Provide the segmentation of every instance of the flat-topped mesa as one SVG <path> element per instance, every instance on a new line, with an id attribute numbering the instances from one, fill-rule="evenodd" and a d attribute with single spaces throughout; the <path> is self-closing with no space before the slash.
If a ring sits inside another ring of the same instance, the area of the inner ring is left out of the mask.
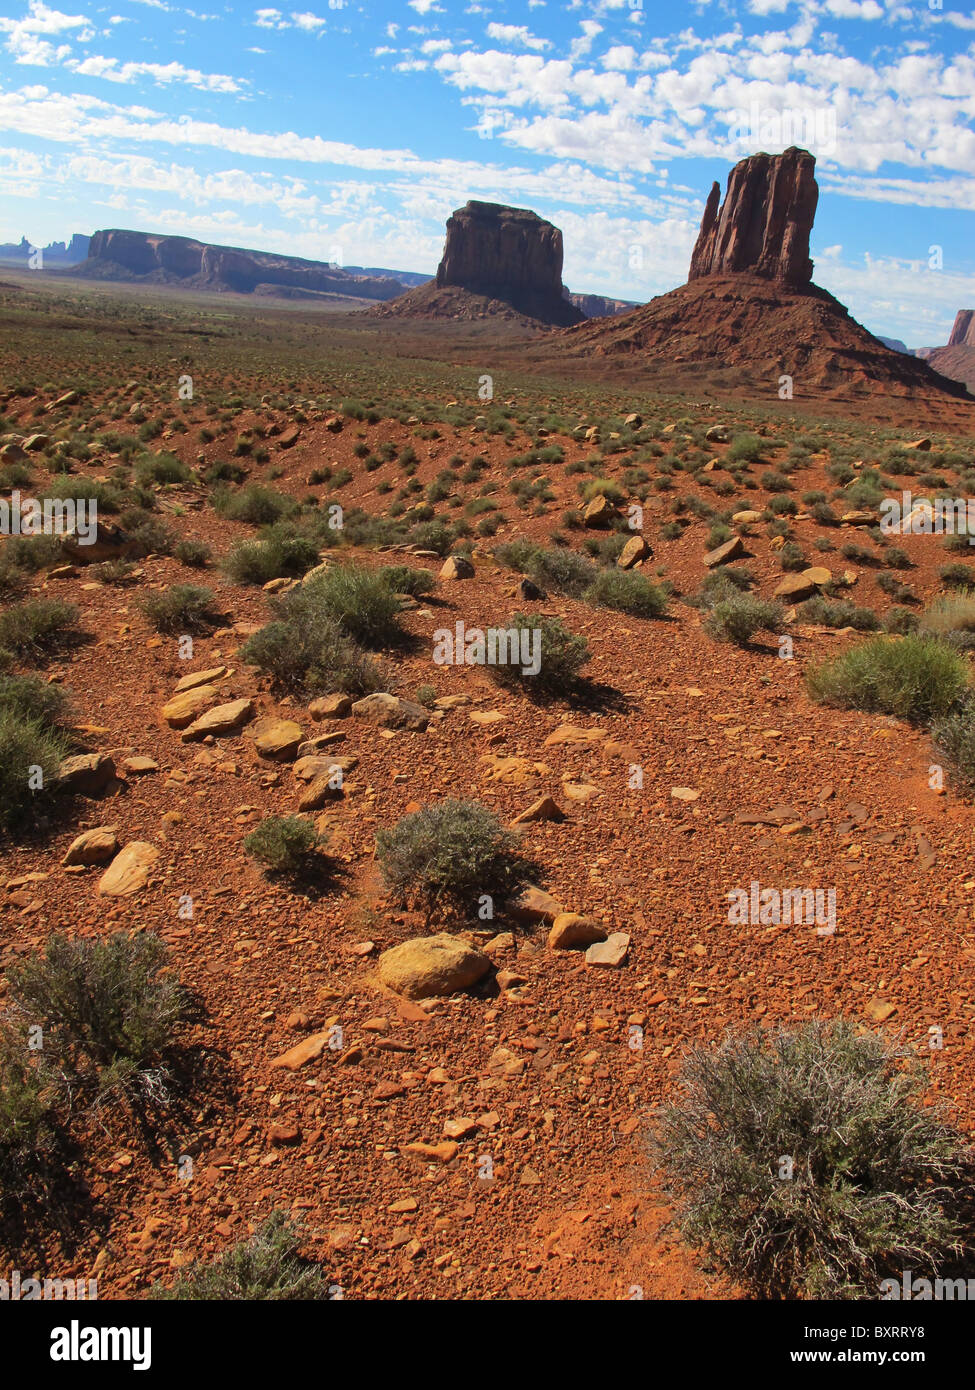
<path id="1" fill-rule="evenodd" d="M 970 346 L 975 347 L 975 310 L 968 309 L 957 312 L 951 335 L 947 346 Z"/>
<path id="2" fill-rule="evenodd" d="M 563 247 L 561 230 L 529 210 L 470 200 L 464 207 L 455 211 L 447 221 L 445 250 L 436 275 L 437 288 L 455 286 L 489 299 L 504 301 L 526 315 L 552 324 L 571 325 L 584 317 L 565 297 L 562 283 Z"/>
<path id="3" fill-rule="evenodd" d="M 716 181 L 711 188 L 687 278 L 691 281 L 710 275 L 745 273 L 796 286 L 810 283 L 814 266 L 809 256 L 809 242 L 818 200 L 818 187 L 815 177 L 815 156 L 793 146 L 777 156 L 760 153 L 740 161 L 730 172 L 724 201 L 719 210 L 720 188 Z"/>

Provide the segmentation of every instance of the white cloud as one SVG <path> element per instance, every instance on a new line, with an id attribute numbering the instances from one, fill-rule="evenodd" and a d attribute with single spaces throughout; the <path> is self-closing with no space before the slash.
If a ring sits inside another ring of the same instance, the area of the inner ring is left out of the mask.
<path id="1" fill-rule="evenodd" d="M 549 40 L 532 35 L 526 26 L 490 22 L 487 27 L 487 36 L 492 39 L 540 51 L 551 46 Z"/>
<path id="2" fill-rule="evenodd" d="M 163 86 L 180 83 L 192 86 L 201 90 L 224 93 L 237 93 L 243 88 L 241 82 L 227 75 L 217 74 L 206 74 L 196 69 L 190 69 L 175 61 L 165 64 L 142 62 L 128 62 L 120 64 L 118 58 L 96 55 L 92 55 L 82 60 L 68 59 L 64 65 L 78 75 L 99 77 L 109 81 L 125 84 L 134 82 L 141 78 L 146 77 Z"/>

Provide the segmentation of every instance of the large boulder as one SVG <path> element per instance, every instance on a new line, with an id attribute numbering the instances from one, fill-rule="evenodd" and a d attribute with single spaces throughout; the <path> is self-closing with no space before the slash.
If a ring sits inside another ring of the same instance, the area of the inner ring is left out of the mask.
<path id="1" fill-rule="evenodd" d="M 482 978 L 492 966 L 488 957 L 458 937 L 445 933 L 413 939 L 383 953 L 378 964 L 380 980 L 389 988 L 411 999 L 453 994 L 468 988 Z"/>

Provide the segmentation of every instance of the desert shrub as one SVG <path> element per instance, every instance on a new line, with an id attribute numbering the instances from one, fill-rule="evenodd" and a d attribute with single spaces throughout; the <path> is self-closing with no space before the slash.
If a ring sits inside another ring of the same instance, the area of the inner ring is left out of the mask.
<path id="1" fill-rule="evenodd" d="M 15 568 L 26 573 L 35 573 L 63 562 L 64 558 L 58 537 L 51 535 L 9 537 L 4 546 L 3 554 Z"/>
<path id="2" fill-rule="evenodd" d="M 330 1288 L 319 1265 L 301 1260 L 297 1234 L 283 1212 L 276 1210 L 258 1228 L 253 1235 L 208 1264 L 196 1264 L 180 1272 L 173 1286 L 154 1285 L 148 1297 L 156 1300 L 211 1301 L 320 1301 L 329 1299 Z"/>
<path id="3" fill-rule="evenodd" d="M 765 448 L 763 441 L 753 433 L 747 432 L 736 435 L 725 454 L 725 459 L 740 463 L 748 463 L 755 462 L 761 459 Z"/>
<path id="4" fill-rule="evenodd" d="M 49 1078 L 36 1053 L 30 1051 L 24 1033 L 5 1024 L 0 1029 L 0 1210 L 8 1201 L 37 1198 L 40 1173 L 55 1144 L 56 1120 L 51 1107 L 53 1097 Z"/>
<path id="5" fill-rule="evenodd" d="M 280 873 L 296 872 L 302 868 L 322 842 L 312 823 L 302 817 L 293 815 L 285 817 L 272 816 L 264 819 L 243 841 L 245 850 L 272 871 Z"/>
<path id="6" fill-rule="evenodd" d="M 213 608 L 214 596 L 211 590 L 203 587 L 185 584 L 178 584 L 161 591 L 148 594 L 142 600 L 140 606 L 150 624 L 159 632 L 170 634 L 179 634 L 203 630 L 217 618 Z"/>
<path id="7" fill-rule="evenodd" d="M 227 489 L 217 490 L 213 493 L 212 502 L 215 510 L 227 519 L 263 526 L 272 524 L 295 510 L 297 505 L 293 499 L 273 489 L 266 488 L 252 483 L 235 494 Z"/>
<path id="8" fill-rule="evenodd" d="M 522 632 L 531 633 L 532 652 L 538 657 L 539 670 L 533 671 L 513 662 L 488 665 L 486 670 L 498 684 L 519 687 L 529 693 L 547 695 L 565 693 L 575 685 L 579 672 L 590 656 L 587 640 L 567 630 L 559 619 L 518 612 L 509 618 L 503 628 L 513 637 L 518 636 L 518 646 L 512 641 L 513 654 L 519 652 Z"/>
<path id="9" fill-rule="evenodd" d="M 975 587 L 975 568 L 958 563 L 953 563 L 940 568 L 939 577 L 942 582 L 951 587 Z"/>
<path id="10" fill-rule="evenodd" d="M 78 615 L 77 607 L 60 600 L 44 599 L 31 599 L 5 609 L 0 615 L 0 648 L 24 660 L 35 660 L 58 645 L 75 626 Z"/>
<path id="11" fill-rule="evenodd" d="M 797 610 L 799 618 L 803 621 L 834 628 L 850 627 L 859 630 L 875 630 L 880 627 L 880 622 L 873 610 L 863 607 L 859 607 L 848 601 L 830 601 L 818 596 L 802 603 Z"/>
<path id="12" fill-rule="evenodd" d="M 886 1274 L 900 1280 L 902 1269 L 937 1269 L 939 1260 L 960 1250 L 963 1232 L 954 1195 L 967 1160 L 960 1141 L 933 1110 L 919 1106 L 920 1080 L 882 1038 L 843 1020 L 727 1036 L 718 1049 L 696 1049 L 683 1062 L 681 1097 L 664 1107 L 654 1140 L 686 1238 L 713 1251 L 728 1269 L 760 1295 L 876 1299 Z"/>
<path id="13" fill-rule="evenodd" d="M 968 698 L 962 700 L 957 707 L 933 723 L 931 733 L 936 752 L 948 766 L 950 780 L 959 792 L 970 799 L 975 791 L 975 702 Z"/>
<path id="14" fill-rule="evenodd" d="M 378 573 L 385 584 L 395 593 L 403 593 L 419 598 L 432 592 L 436 586 L 436 578 L 430 570 L 402 565 L 384 566 Z"/>
<path id="15" fill-rule="evenodd" d="M 878 636 L 856 646 L 807 673 L 806 684 L 812 698 L 829 706 L 890 714 L 907 721 L 922 724 L 947 713 L 966 688 L 968 670 L 965 659 L 940 642 L 912 635 L 901 639 Z"/>
<path id="16" fill-rule="evenodd" d="M 168 555 L 172 550 L 176 539 L 172 531 L 163 522 L 141 507 L 125 511 L 120 518 L 120 522 L 128 538 L 128 553 L 135 558 L 143 558 L 151 554 Z"/>
<path id="17" fill-rule="evenodd" d="M 527 573 L 530 564 L 538 548 L 535 544 L 525 539 L 519 539 L 498 545 L 494 551 L 494 557 L 506 567 L 520 573 Z"/>
<path id="18" fill-rule="evenodd" d="M 637 617 L 648 618 L 660 617 L 666 610 L 667 600 L 665 592 L 640 573 L 616 569 L 607 569 L 600 572 L 594 582 L 586 592 L 585 596 L 590 602 Z"/>
<path id="19" fill-rule="evenodd" d="M 781 604 L 744 593 L 735 593 L 719 601 L 711 610 L 704 622 L 705 631 L 717 640 L 745 646 L 758 631 L 778 632 L 785 625 L 785 613 Z"/>
<path id="20" fill-rule="evenodd" d="M 567 548 L 534 549 L 528 560 L 526 572 L 532 580 L 542 588 L 574 597 L 581 597 L 597 578 L 598 570 L 587 558 Z"/>
<path id="21" fill-rule="evenodd" d="M 398 620 L 400 605 L 393 591 L 383 579 L 381 571 L 369 571 L 353 565 L 337 565 L 306 587 L 314 595 L 321 612 L 330 615 L 349 636 L 366 647 L 377 648 L 396 643 L 403 635 Z"/>
<path id="22" fill-rule="evenodd" d="M 313 584 L 292 591 L 272 604 L 272 621 L 249 638 L 240 650 L 241 659 L 260 668 L 280 690 L 309 696 L 340 692 L 357 696 L 388 689 L 388 682 L 380 668 L 343 630 Z"/>
<path id="23" fill-rule="evenodd" d="M 906 635 L 917 630 L 919 620 L 917 614 L 907 608 L 899 606 L 893 606 L 885 615 L 883 621 L 883 628 L 887 633 L 899 635 Z"/>
<path id="24" fill-rule="evenodd" d="M 247 475 L 247 470 L 242 465 L 229 461 L 215 461 L 204 473 L 204 481 L 210 485 L 222 482 L 242 483 Z"/>
<path id="25" fill-rule="evenodd" d="M 907 569 L 913 566 L 909 555 L 902 547 L 890 546 L 884 551 L 883 562 L 889 569 Z"/>
<path id="26" fill-rule="evenodd" d="M 779 553 L 780 566 L 784 572 L 798 572 L 805 568 L 808 563 L 799 545 L 794 541 L 787 541 Z"/>
<path id="27" fill-rule="evenodd" d="M 258 539 L 241 542 L 234 546 L 225 558 L 223 566 L 228 575 L 237 583 L 262 585 L 278 577 L 300 577 L 319 562 L 319 548 L 313 540 L 296 532 L 286 523 L 266 527 Z"/>
<path id="28" fill-rule="evenodd" d="M 957 632 L 975 633 L 975 591 L 961 591 L 936 597 L 920 619 L 920 630 L 923 634 L 940 637 Z"/>
<path id="29" fill-rule="evenodd" d="M 394 826 L 378 831 L 376 839 L 378 861 L 386 884 L 405 901 L 422 903 L 429 917 L 439 910 L 475 918 L 482 895 L 489 894 L 498 906 L 513 896 L 526 882 L 526 865 L 517 852 L 519 839 L 504 827 L 494 813 L 477 802 L 450 799 L 401 818 Z"/>
<path id="30" fill-rule="evenodd" d="M 141 486 L 147 486 L 153 483 L 160 484 L 176 484 L 188 482 L 191 477 L 190 469 L 174 455 L 165 453 L 156 455 L 147 455 L 136 462 L 134 470 L 135 479 Z"/>
<path id="31" fill-rule="evenodd" d="M 855 542 L 847 542 L 840 547 L 840 552 L 843 557 L 853 562 L 865 565 L 871 565 L 877 562 L 877 556 L 872 550 Z"/>
<path id="32" fill-rule="evenodd" d="M 826 501 L 824 500 L 813 503 L 810 508 L 810 514 L 815 521 L 821 525 L 831 526 L 838 524 L 838 518 Z"/>
<path id="33" fill-rule="evenodd" d="M 46 805 L 55 784 L 59 767 L 69 750 L 68 739 L 46 719 L 26 716 L 12 708 L 0 706 L 0 830 L 10 833 L 32 823 Z"/>
<path id="34" fill-rule="evenodd" d="M 193 538 L 185 538 L 177 543 L 173 552 L 174 556 L 180 563 L 189 568 L 205 568 L 212 559 L 212 551 L 206 543 Z"/>
<path id="35" fill-rule="evenodd" d="M 42 953 L 36 953 L 8 969 L 9 990 L 16 1014 L 25 1021 L 43 1027 L 45 1056 L 64 1078 L 70 1091 L 91 1095 L 98 1104 L 124 1098 L 164 1102 L 172 1075 L 167 1059 L 174 1044 L 174 1031 L 185 1013 L 185 994 L 168 965 L 167 946 L 154 934 L 117 932 L 103 941 L 71 940 L 54 933 Z"/>
<path id="36" fill-rule="evenodd" d="M 0 675 L 0 714 L 10 714 L 20 719 L 34 721 L 52 729 L 59 728 L 65 724 L 69 708 L 69 700 L 62 688 L 35 676 Z"/>
<path id="37" fill-rule="evenodd" d="M 124 505 L 124 497 L 115 484 L 64 475 L 57 478 L 47 489 L 44 494 L 45 498 L 72 499 L 96 504 L 98 514 L 109 514 L 118 513 Z"/>

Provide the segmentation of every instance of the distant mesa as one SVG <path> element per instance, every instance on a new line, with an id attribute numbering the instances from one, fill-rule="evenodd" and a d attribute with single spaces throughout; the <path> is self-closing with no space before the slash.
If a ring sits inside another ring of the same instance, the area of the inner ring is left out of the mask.
<path id="1" fill-rule="evenodd" d="M 582 309 L 571 302 L 562 283 L 563 247 L 561 230 L 529 210 L 471 200 L 447 219 L 445 249 L 434 280 L 376 311 L 385 316 L 413 318 L 469 320 L 500 317 L 540 325 L 564 327 L 579 323 L 586 317 Z"/>
<path id="2" fill-rule="evenodd" d="M 975 394 L 975 310 L 965 309 L 957 312 L 947 346 L 917 349 L 917 356 L 922 357 L 937 371 L 943 375 L 966 384 L 969 390 Z"/>
<path id="3" fill-rule="evenodd" d="M 586 358 L 601 357 L 670 376 L 677 368 L 687 380 L 774 393 L 790 387 L 795 398 L 853 399 L 878 393 L 943 402 L 949 396 L 969 399 L 963 384 L 948 379 L 919 358 L 896 351 L 868 332 L 831 294 L 813 283 L 809 244 L 818 198 L 814 155 L 794 147 L 779 155 L 757 154 L 738 162 L 729 175 L 723 204 L 717 183 L 709 193 L 686 284 L 619 317 L 581 324 L 562 335 L 566 353 Z"/>
<path id="4" fill-rule="evenodd" d="M 124 229 L 96 230 L 90 241 L 88 259 L 70 273 L 92 279 L 167 285 L 194 290 L 316 298 L 338 296 L 370 300 L 392 299 L 403 292 L 403 283 L 388 276 L 357 273 L 357 267 L 341 268 L 330 263 L 197 241 L 186 237 L 160 235 Z"/>

